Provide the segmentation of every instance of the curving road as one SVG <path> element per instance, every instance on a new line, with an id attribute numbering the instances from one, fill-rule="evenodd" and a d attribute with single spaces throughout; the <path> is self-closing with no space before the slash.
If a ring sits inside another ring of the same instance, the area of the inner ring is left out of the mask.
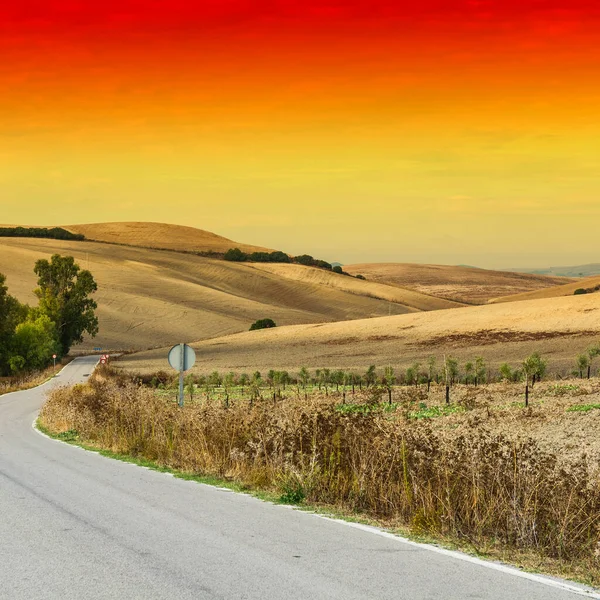
<path id="1" fill-rule="evenodd" d="M 97 359 L 78 358 L 50 383 L 37 389 L 0 397 L 0 599 L 54 599 L 303 599 L 485 599 L 570 600 L 599 596 L 568 583 L 524 574 L 505 567 L 407 542 L 383 533 L 322 518 L 227 491 L 190 482 L 109 459 L 45 438 L 31 426 L 50 386 L 67 385 L 86 380 Z"/>

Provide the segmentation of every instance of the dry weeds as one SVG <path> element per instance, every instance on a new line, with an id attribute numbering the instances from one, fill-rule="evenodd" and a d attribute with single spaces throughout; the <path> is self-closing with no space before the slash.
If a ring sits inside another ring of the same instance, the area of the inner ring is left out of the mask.
<path id="1" fill-rule="evenodd" d="M 467 388 L 456 399 L 464 409 L 448 417 L 436 419 L 408 418 L 418 405 L 411 397 L 412 390 L 404 390 L 398 404 L 389 410 L 374 397 L 363 397 L 361 403 L 370 410 L 340 410 L 340 398 L 293 395 L 285 400 L 239 401 L 228 404 L 200 401 L 182 409 L 122 376 L 115 378 L 100 370 L 89 385 L 55 391 L 41 413 L 42 424 L 55 432 L 75 430 L 82 441 L 158 462 L 162 465 L 194 473 L 234 479 L 256 488 L 278 489 L 285 498 L 325 504 L 409 527 L 416 532 L 467 540 L 475 548 L 533 552 L 543 560 L 557 561 L 573 572 L 586 573 L 590 582 L 600 582 L 600 564 L 596 555 L 600 536 L 600 480 L 588 457 L 573 452 L 566 461 L 560 447 L 542 444 L 533 436 L 515 435 L 516 423 L 526 432 L 529 423 L 542 423 L 545 407 L 540 402 L 529 411 L 506 404 L 502 410 L 490 410 L 496 390 Z M 580 401 L 552 391 L 549 383 L 545 389 L 538 387 L 539 396 L 557 401 L 552 411 L 564 412 L 566 402 Z M 592 381 L 589 396 L 599 393 L 598 385 Z M 587 412 L 567 418 L 579 419 Z"/>

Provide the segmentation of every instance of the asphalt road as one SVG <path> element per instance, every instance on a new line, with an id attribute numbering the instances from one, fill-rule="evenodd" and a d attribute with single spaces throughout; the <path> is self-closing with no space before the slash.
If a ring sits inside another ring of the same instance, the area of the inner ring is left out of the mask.
<path id="1" fill-rule="evenodd" d="M 0 397 L 0 599 L 66 599 L 314 599 L 499 599 L 556 600 L 598 596 L 566 589 L 574 584 L 524 575 L 515 570 L 410 543 L 386 534 L 326 519 L 231 492 L 186 481 L 110 459 L 48 439 L 31 426 L 50 386 L 66 385 L 85 380 L 96 362 L 93 358 L 81 358 L 72 363 L 51 383 L 30 391 Z"/>

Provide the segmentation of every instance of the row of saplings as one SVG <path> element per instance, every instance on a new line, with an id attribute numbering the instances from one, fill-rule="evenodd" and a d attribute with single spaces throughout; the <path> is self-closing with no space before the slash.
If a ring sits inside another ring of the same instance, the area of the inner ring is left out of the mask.
<path id="1" fill-rule="evenodd" d="M 390 405 L 393 401 L 393 389 L 398 386 L 426 387 L 428 393 L 432 384 L 445 384 L 446 404 L 451 402 L 451 387 L 456 384 L 477 385 L 503 381 L 525 383 L 525 404 L 528 405 L 530 388 L 546 374 L 547 362 L 536 352 L 529 356 L 516 368 L 504 363 L 497 373 L 492 373 L 482 356 L 460 365 L 458 360 L 446 355 L 439 366 L 435 357 L 431 357 L 426 364 L 416 363 L 404 370 L 397 372 L 389 365 L 379 372 L 373 364 L 364 373 L 324 368 L 312 371 L 303 366 L 295 375 L 283 370 L 271 370 L 264 375 L 257 371 L 252 374 L 231 372 L 224 374 L 215 371 L 208 375 L 188 375 L 185 382 L 186 395 L 193 401 L 197 395 L 202 394 L 208 401 L 219 391 L 227 407 L 236 394 L 249 397 L 251 403 L 269 396 L 274 399 L 283 398 L 286 391 L 291 391 L 299 397 L 308 397 L 309 392 L 334 393 L 341 395 L 344 403 L 348 392 L 354 395 L 358 391 L 368 390 L 370 397 L 386 396 Z M 587 352 L 578 356 L 572 375 L 582 377 L 591 376 L 594 359 L 600 356 L 600 343 L 589 348 Z M 141 382 L 159 389 L 176 390 L 178 381 L 164 371 L 144 377 Z"/>

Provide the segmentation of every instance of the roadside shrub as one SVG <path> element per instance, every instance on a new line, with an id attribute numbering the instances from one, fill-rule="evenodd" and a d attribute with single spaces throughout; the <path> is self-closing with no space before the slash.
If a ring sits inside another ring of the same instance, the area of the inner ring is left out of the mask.
<path id="1" fill-rule="evenodd" d="M 483 428 L 467 430 L 433 429 L 425 406 L 410 419 L 393 418 L 385 411 L 344 411 L 324 396 L 276 401 L 234 402 L 225 407 L 219 402 L 191 403 L 182 409 L 148 389 L 129 383 L 120 385 L 106 377 L 93 377 L 89 385 L 53 391 L 40 416 L 43 425 L 58 434 L 62 432 L 113 451 L 146 458 L 164 466 L 192 473 L 235 479 L 246 485 L 257 485 L 280 493 L 283 502 L 323 503 L 412 527 L 415 531 L 469 540 L 476 547 L 496 547 L 526 550 L 570 564 L 575 560 L 591 579 L 600 577 L 600 567 L 594 555 L 600 538 L 600 487 L 591 467 L 584 458 L 566 466 L 556 454 L 542 449 L 533 438 L 516 441 Z"/>

